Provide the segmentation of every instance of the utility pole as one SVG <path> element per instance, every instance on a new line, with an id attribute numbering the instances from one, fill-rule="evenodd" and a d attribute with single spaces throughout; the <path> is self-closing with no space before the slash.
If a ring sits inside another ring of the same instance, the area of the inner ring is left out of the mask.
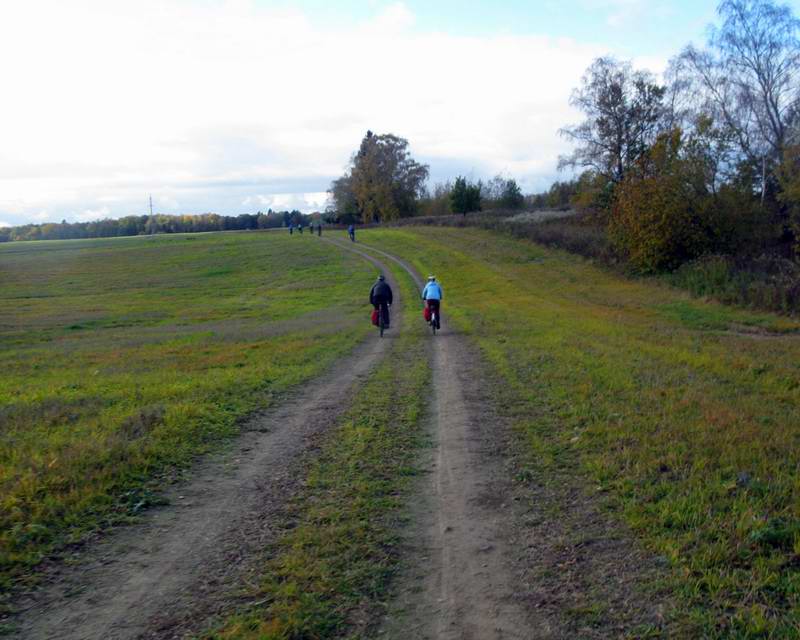
<path id="1" fill-rule="evenodd" d="M 149 198 L 149 203 L 150 215 L 152 218 L 153 214 L 153 208 L 152 195 L 150 195 Z"/>

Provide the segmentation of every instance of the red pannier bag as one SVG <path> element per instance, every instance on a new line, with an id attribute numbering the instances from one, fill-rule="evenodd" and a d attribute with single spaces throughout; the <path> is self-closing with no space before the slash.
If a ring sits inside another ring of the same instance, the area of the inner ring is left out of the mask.
<path id="1" fill-rule="evenodd" d="M 431 312 L 430 308 L 426 305 L 423 310 L 423 315 L 426 322 L 430 322 L 431 318 Z"/>
<path id="2" fill-rule="evenodd" d="M 371 317 L 371 321 L 374 326 L 378 326 L 379 322 L 379 311 L 375 308 L 372 312 Z"/>

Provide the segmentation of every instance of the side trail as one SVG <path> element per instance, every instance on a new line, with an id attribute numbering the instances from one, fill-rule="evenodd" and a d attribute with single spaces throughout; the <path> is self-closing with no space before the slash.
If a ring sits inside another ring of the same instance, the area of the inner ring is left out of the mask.
<path id="1" fill-rule="evenodd" d="M 319 436 L 334 425 L 349 405 L 346 400 L 388 352 L 393 332 L 381 341 L 371 336 L 313 384 L 313 393 L 294 392 L 285 402 L 249 420 L 230 452 L 205 458 L 193 467 L 190 480 L 165 490 L 168 505 L 150 510 L 140 524 L 118 529 L 84 552 L 75 566 L 55 569 L 41 589 L 17 599 L 16 631 L 10 638 L 74 640 L 127 640 L 137 638 L 182 638 L 203 630 L 208 623 L 236 604 L 236 589 L 257 580 L 263 554 L 281 532 L 285 505 L 298 489 Z M 366 257 L 380 269 L 385 267 L 374 258 Z M 399 289 L 388 271 L 386 275 L 395 290 Z"/>
<path id="2" fill-rule="evenodd" d="M 466 339 L 448 326 L 445 300 L 443 330 L 431 339 L 433 382 L 429 433 L 433 446 L 423 466 L 427 472 L 412 500 L 410 530 L 405 534 L 407 565 L 395 589 L 397 595 L 379 632 L 379 638 L 463 640 L 524 639 L 548 636 L 547 626 L 530 615 L 522 598 L 522 587 L 508 533 L 514 529 L 509 474 L 504 465 L 503 437 L 490 399 L 486 396 L 480 359 Z M 421 291 L 423 280 L 410 264 L 390 254 L 368 246 L 369 251 L 385 256 L 408 272 Z M 371 255 L 348 242 L 332 241 L 367 258 Z"/>

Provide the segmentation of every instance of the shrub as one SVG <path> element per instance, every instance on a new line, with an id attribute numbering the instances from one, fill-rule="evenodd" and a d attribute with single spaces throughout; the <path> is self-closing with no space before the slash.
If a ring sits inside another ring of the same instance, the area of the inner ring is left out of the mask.
<path id="1" fill-rule="evenodd" d="M 709 243 L 701 220 L 707 217 L 712 204 L 707 194 L 698 191 L 692 166 L 679 156 L 681 141 L 680 133 L 676 131 L 667 136 L 662 136 L 645 155 L 637 166 L 618 187 L 612 213 L 609 230 L 613 243 L 635 269 L 645 273 L 674 269 L 687 260 L 699 256 Z"/>
<path id="2" fill-rule="evenodd" d="M 776 236 L 772 216 L 762 209 L 749 186 L 738 182 L 717 184 L 717 168 L 707 152 L 707 141 L 696 136 L 685 142 L 679 129 L 661 136 L 616 188 L 609 228 L 611 238 L 618 251 L 640 272 L 649 273 L 675 269 L 685 262 L 707 253 L 724 253 L 757 255 L 775 242 Z"/>
<path id="3" fill-rule="evenodd" d="M 729 256 L 711 255 L 685 264 L 668 277 L 672 284 L 688 290 L 694 295 L 714 298 L 722 302 L 786 313 L 796 313 L 800 311 L 800 266 L 790 260 L 774 256 L 764 255 L 754 258 L 734 258 Z"/>
<path id="4" fill-rule="evenodd" d="M 404 219 L 393 222 L 393 226 L 424 225 L 463 227 L 474 227 L 508 233 L 516 237 L 524 238 L 543 245 L 568 251 L 593 259 L 597 259 L 609 264 L 614 263 L 616 259 L 604 228 L 596 224 L 592 218 L 585 216 L 568 215 L 542 220 L 519 220 L 512 218 L 520 212 L 504 210 L 494 210 L 490 212 L 472 213 L 468 216 L 433 216 Z"/>
<path id="5" fill-rule="evenodd" d="M 615 184 L 610 181 L 608 177 L 592 171 L 585 171 L 580 175 L 573 188 L 573 194 L 569 197 L 569 201 L 572 206 L 583 214 L 594 217 L 600 223 L 607 223 L 614 197 Z"/>

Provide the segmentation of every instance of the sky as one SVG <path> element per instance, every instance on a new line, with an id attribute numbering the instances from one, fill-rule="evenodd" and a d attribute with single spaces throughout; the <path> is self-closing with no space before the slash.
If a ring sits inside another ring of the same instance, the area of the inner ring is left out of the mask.
<path id="1" fill-rule="evenodd" d="M 212 212 L 231 215 L 291 207 L 309 211 L 325 208 L 329 183 L 342 174 L 366 130 L 408 138 L 414 158 L 429 165 L 432 184 L 463 174 L 478 180 L 500 173 L 516 179 L 526 192 L 542 190 L 558 177 L 557 156 L 570 150 L 557 129 L 581 119 L 567 101 L 594 57 L 610 54 L 658 73 L 688 42 L 702 43 L 715 14 L 716 1 L 664 0 L 404 0 L 303 0 L 295 2 L 260 0 L 69 0 L 0 0 L 0 54 L 3 92 L 0 101 L 0 226 L 63 220 L 80 221 L 147 213 L 150 194 L 157 213 L 178 214 Z M 790 4 L 800 14 L 800 0 Z"/>

